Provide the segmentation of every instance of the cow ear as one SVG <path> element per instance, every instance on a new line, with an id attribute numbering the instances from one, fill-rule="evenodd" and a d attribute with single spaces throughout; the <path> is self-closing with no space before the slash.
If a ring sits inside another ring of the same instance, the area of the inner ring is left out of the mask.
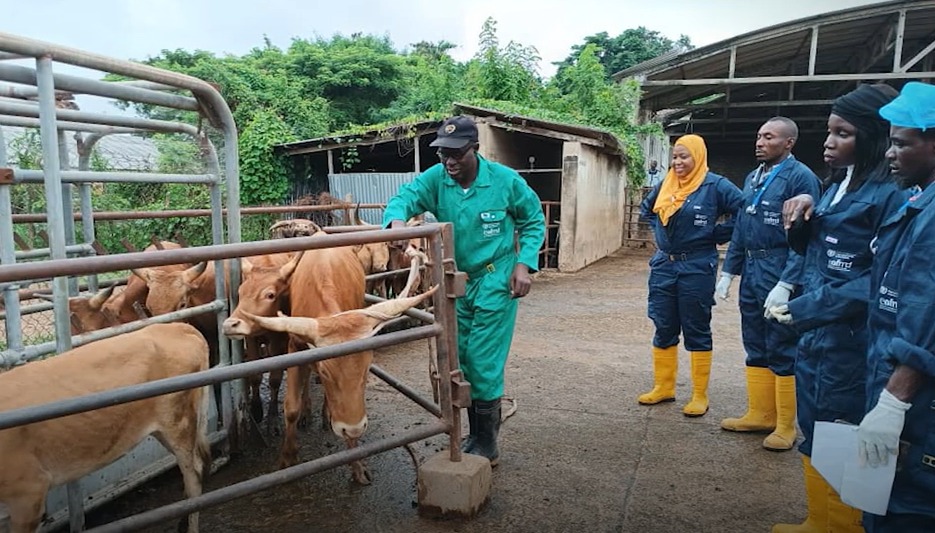
<path id="1" fill-rule="evenodd" d="M 151 275 L 152 269 L 148 268 L 138 268 L 136 269 L 131 269 L 131 272 L 145 282 L 149 283 L 152 277 Z"/>
<path id="2" fill-rule="evenodd" d="M 252 272 L 253 268 L 253 264 L 246 258 L 241 258 L 241 275 L 248 275 Z"/>

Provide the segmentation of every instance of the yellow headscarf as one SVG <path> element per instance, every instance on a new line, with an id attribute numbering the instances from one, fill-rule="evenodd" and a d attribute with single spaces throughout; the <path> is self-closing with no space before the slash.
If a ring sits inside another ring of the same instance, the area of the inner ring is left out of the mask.
<path id="1" fill-rule="evenodd" d="M 676 141 L 675 146 L 683 146 L 688 149 L 694 161 L 695 165 L 692 171 L 681 179 L 676 176 L 671 165 L 661 186 L 656 200 L 653 209 L 665 227 L 669 219 L 680 209 L 687 197 L 697 189 L 704 180 L 708 171 L 706 146 L 702 137 L 691 134 L 683 136 Z"/>

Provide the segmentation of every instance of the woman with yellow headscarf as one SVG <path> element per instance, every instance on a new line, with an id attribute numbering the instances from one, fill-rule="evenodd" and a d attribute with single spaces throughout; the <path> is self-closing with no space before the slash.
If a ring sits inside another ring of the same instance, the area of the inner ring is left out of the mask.
<path id="1" fill-rule="evenodd" d="M 652 350 L 653 355 L 654 385 L 653 390 L 637 398 L 640 404 L 651 405 L 674 400 L 677 368 L 679 335 L 683 334 L 685 347 L 691 354 L 692 398 L 683 408 L 683 413 L 689 417 L 703 416 L 708 410 L 707 390 L 711 364 L 712 344 L 710 325 L 718 260 L 716 245 L 729 242 L 733 229 L 733 216 L 742 207 L 742 192 L 726 178 L 709 171 L 705 142 L 699 135 L 687 135 L 679 138 L 673 148 L 671 165 L 662 183 L 650 192 L 641 205 L 641 217 L 650 222 L 653 227 L 657 250 L 650 261 L 648 314 L 655 326 Z M 718 223 L 722 216 L 728 217 L 724 222 Z"/>

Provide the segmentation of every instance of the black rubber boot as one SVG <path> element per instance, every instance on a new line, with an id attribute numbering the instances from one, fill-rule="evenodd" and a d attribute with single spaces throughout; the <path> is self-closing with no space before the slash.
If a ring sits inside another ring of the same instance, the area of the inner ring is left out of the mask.
<path id="1" fill-rule="evenodd" d="M 462 441 L 460 449 L 464 453 L 472 453 L 476 445 L 478 427 L 476 414 L 474 404 L 472 401 L 472 405 L 466 409 L 469 423 L 470 431 L 469 435 L 464 439 Z"/>
<path id="2" fill-rule="evenodd" d="M 472 404 L 474 408 L 478 428 L 476 442 L 471 453 L 485 457 L 490 461 L 492 467 L 497 465 L 499 457 L 498 438 L 501 420 L 501 399 L 489 401 L 474 400 Z"/>

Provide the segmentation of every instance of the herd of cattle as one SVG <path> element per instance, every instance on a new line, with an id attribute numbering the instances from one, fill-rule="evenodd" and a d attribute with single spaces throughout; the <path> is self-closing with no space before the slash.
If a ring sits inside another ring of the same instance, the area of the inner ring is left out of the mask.
<path id="1" fill-rule="evenodd" d="M 388 322 L 433 295 L 435 288 L 413 296 L 420 284 L 419 272 L 426 259 L 422 242 L 414 240 L 405 251 L 380 243 L 242 258 L 238 306 L 223 324 L 224 336 L 245 341 L 245 361 L 372 336 Z M 208 403 L 213 396 L 207 386 L 0 431 L 0 503 L 7 504 L 14 533 L 37 532 L 43 517 L 46 493 L 52 486 L 73 481 L 117 459 L 149 435 L 155 436 L 177 459 L 188 498 L 201 494 L 204 474 L 211 461 L 207 437 Z M 26 407 L 203 370 L 217 363 L 219 341 L 214 313 L 197 315 L 183 323 L 153 324 L 137 331 L 94 342 L 51 358 L 23 365 L 0 375 L 0 412 Z M 159 315 L 215 301 L 215 263 L 205 262 L 135 269 L 122 292 L 110 287 L 93 295 L 68 299 L 73 335 L 139 320 L 142 314 Z M 315 367 L 324 391 L 323 411 L 334 433 L 353 448 L 367 428 L 365 387 L 373 353 L 368 351 L 318 362 Z M 313 367 L 307 365 L 289 369 L 283 412 L 285 433 L 278 466 L 287 467 L 298 463 L 297 423 L 310 409 L 308 387 Z M 273 237 L 319 235 L 323 232 L 311 221 L 289 220 L 272 226 Z M 250 412 L 257 420 L 264 416 L 259 375 L 248 380 Z M 267 428 L 277 418 L 281 371 L 271 373 Z M 365 284 L 365 274 L 409 267 L 409 279 Z M 363 484 L 371 483 L 371 475 L 362 461 L 352 464 L 353 480 Z M 395 298 L 364 308 L 365 292 Z M 180 523 L 181 530 L 198 531 L 198 516 L 196 512 Z M 179 244 L 166 241 L 145 250 L 180 248 Z"/>

